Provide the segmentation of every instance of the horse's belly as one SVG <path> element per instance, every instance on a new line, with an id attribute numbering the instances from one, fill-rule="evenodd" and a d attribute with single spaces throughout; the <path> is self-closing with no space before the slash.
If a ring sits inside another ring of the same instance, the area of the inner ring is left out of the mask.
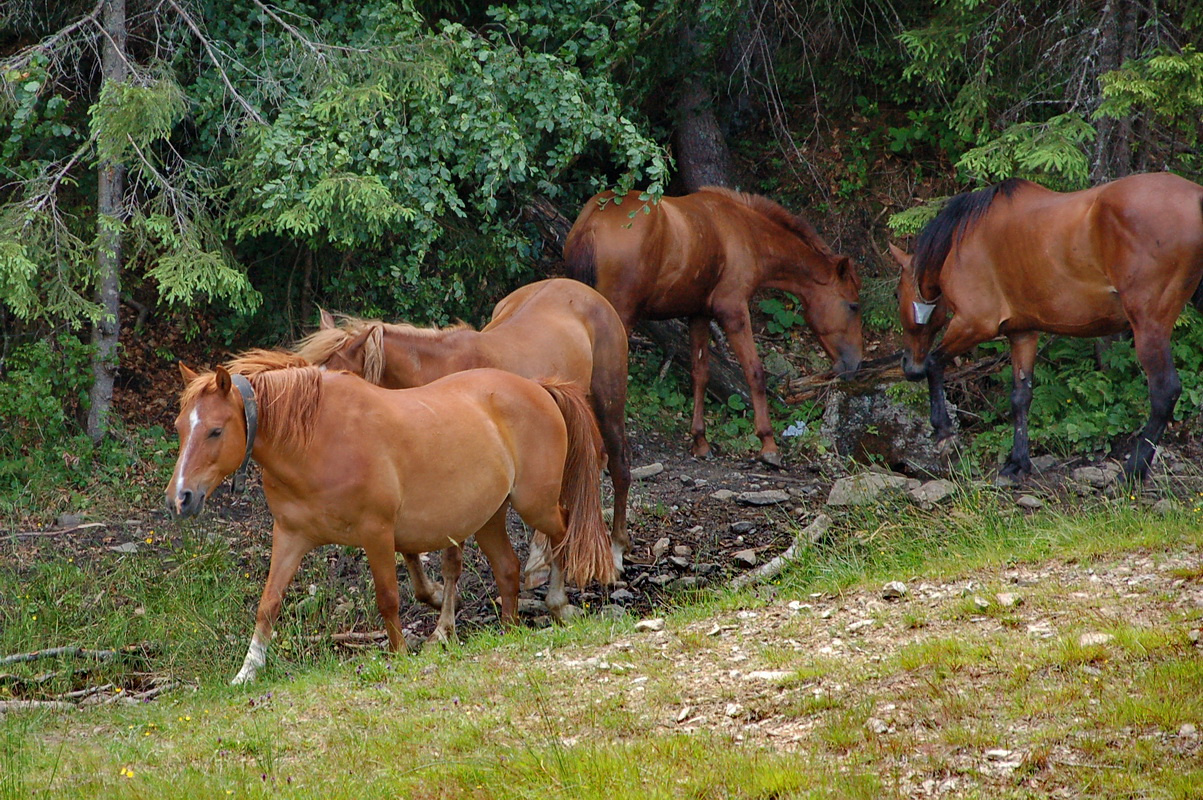
<path id="1" fill-rule="evenodd" d="M 1020 309 L 1004 326 L 1004 330 L 1037 330 L 1055 334 L 1086 337 L 1110 334 L 1127 328 L 1129 324 L 1117 292 L 1109 286 L 1067 284 L 1054 300 L 1025 308 L 1022 304 L 1014 304 L 1014 308 Z"/>

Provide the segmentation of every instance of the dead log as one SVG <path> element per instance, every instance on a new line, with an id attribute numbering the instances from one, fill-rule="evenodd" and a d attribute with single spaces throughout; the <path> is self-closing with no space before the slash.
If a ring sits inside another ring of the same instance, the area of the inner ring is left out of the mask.
<path id="1" fill-rule="evenodd" d="M 832 522 L 831 518 L 825 514 L 820 514 L 804 530 L 800 532 L 787 550 L 767 563 L 733 579 L 730 584 L 733 589 L 739 589 L 753 584 L 767 581 L 778 575 L 791 562 L 797 559 L 806 548 L 819 541 L 826 533 Z"/>
<path id="2" fill-rule="evenodd" d="M 832 371 L 806 376 L 791 381 L 787 384 L 784 401 L 788 404 L 796 404 L 816 397 L 831 389 L 837 389 L 853 395 L 867 393 L 883 382 L 895 382 L 904 378 L 898 362 L 900 354 L 896 353 L 865 363 L 850 379 L 841 379 Z M 963 364 L 947 372 L 945 378 L 945 386 L 973 381 L 999 370 L 1010 357 L 1010 353 L 1002 353 Z"/>

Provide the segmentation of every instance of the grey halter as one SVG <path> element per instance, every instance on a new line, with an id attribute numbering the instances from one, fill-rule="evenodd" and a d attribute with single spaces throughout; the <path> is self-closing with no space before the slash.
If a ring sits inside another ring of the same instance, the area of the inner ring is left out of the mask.
<path id="1" fill-rule="evenodd" d="M 244 492 L 248 467 L 252 457 L 252 450 L 257 431 L 258 410 L 253 388 L 245 376 L 235 373 L 231 378 L 234 386 L 238 389 L 243 399 L 246 428 L 246 446 L 244 458 L 240 466 L 231 479 L 233 492 Z"/>

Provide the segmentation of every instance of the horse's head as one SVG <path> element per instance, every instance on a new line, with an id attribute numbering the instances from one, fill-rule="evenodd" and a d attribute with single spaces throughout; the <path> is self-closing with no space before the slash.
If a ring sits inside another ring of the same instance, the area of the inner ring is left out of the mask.
<path id="1" fill-rule="evenodd" d="M 830 280 L 822 283 L 809 283 L 802 297 L 803 316 L 834 363 L 834 370 L 842 377 L 848 377 L 859 368 L 862 358 L 863 338 L 859 299 L 860 280 L 855 267 L 849 256 L 833 256 Z"/>
<path id="2" fill-rule="evenodd" d="M 324 368 L 330 371 L 346 370 L 361 376 L 373 384 L 381 385 L 383 379 L 384 363 L 383 326 L 374 323 L 361 332 L 347 338 L 340 348 L 332 351 L 323 363 Z"/>
<path id="3" fill-rule="evenodd" d="M 940 298 L 932 297 L 930 302 L 920 294 L 911 255 L 906 253 L 890 242 L 889 251 L 900 267 L 900 276 L 897 292 L 900 319 L 902 324 L 904 348 L 901 367 L 907 380 L 919 380 L 925 377 L 927 372 L 926 362 L 936 335 L 947 320 L 947 313 L 943 304 L 935 302 Z"/>
<path id="4" fill-rule="evenodd" d="M 181 409 L 175 424 L 180 438 L 180 450 L 172 477 L 166 491 L 167 503 L 173 514 L 180 517 L 195 516 L 201 512 L 205 499 L 225 478 L 239 468 L 246 452 L 246 423 L 241 395 L 233 385 L 229 371 L 219 366 L 213 374 L 201 376 L 181 363 L 180 370 L 185 386 L 181 401 Z"/>

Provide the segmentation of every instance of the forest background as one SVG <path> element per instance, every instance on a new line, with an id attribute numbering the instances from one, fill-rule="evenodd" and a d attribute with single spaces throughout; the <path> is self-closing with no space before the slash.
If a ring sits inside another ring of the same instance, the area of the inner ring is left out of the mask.
<path id="1" fill-rule="evenodd" d="M 43 507 L 47 491 L 123 474 L 134 461 L 162 456 L 163 429 L 143 426 L 174 403 L 168 378 L 178 357 L 290 341 L 314 323 L 317 307 L 420 323 L 481 322 L 506 291 L 554 272 L 559 240 L 586 198 L 603 187 L 675 194 L 716 183 L 765 194 L 811 219 L 828 241 L 861 264 L 868 338 L 887 343 L 895 331 L 894 271 L 883 256 L 885 241 L 915 233 L 948 195 L 1016 175 L 1067 191 L 1136 172 L 1169 169 L 1197 181 L 1203 174 L 1198 146 L 1203 107 L 1202 6 L 1191 2 L 985 0 L 818 2 L 635 0 L 266 2 L 262 0 L 7 0 L 0 13 L 0 515 Z M 1031 418 L 1039 447 L 1101 447 L 1133 429 L 1146 412 L 1144 383 L 1129 345 L 1095 351 L 1090 342 L 1060 339 L 1043 348 Z M 1203 399 L 1203 324 L 1192 309 L 1180 320 L 1173 347 L 1185 388 L 1178 418 L 1193 419 Z M 978 413 L 979 451 L 993 453 L 1010 445 L 1002 383 Z M 790 298 L 760 300 L 759 315 L 771 334 L 805 334 Z M 636 366 L 635 377 L 650 385 L 658 376 Z M 682 393 L 652 389 L 682 404 Z"/>

